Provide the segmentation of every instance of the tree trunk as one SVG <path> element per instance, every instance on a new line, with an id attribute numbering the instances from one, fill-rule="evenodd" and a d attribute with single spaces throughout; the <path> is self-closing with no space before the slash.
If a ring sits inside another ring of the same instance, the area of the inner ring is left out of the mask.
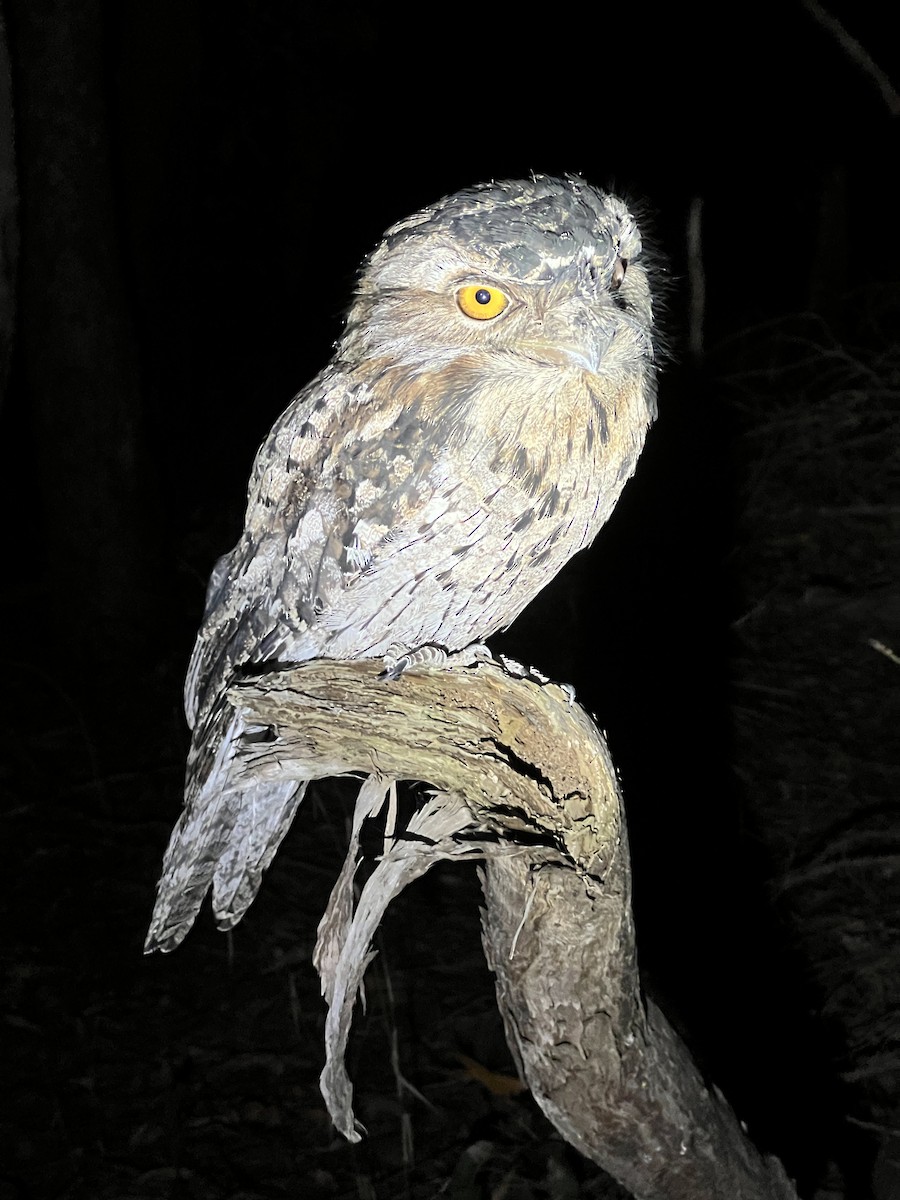
<path id="1" fill-rule="evenodd" d="M 395 683 L 381 678 L 379 663 L 320 661 L 237 684 L 230 695 L 252 729 L 239 755 L 247 776 L 306 779 L 350 771 L 371 775 L 380 794 L 392 779 L 418 779 L 438 789 L 406 829 L 390 840 L 351 913 L 358 826 L 377 806 L 364 786 L 349 855 L 322 924 L 317 958 L 330 1008 L 322 1088 L 335 1123 L 350 1139 L 358 1140 L 343 1057 L 352 1009 L 375 929 L 387 902 L 440 857 L 484 857 L 484 942 L 510 1044 L 535 1099 L 565 1139 L 643 1200 L 768 1200 L 797 1197 L 779 1163 L 758 1153 L 721 1095 L 704 1084 L 686 1049 L 658 1009 L 641 995 L 630 898 L 630 865 L 620 792 L 606 743 L 590 719 L 561 688 L 510 675 L 494 663 L 467 669 L 412 669 Z"/>

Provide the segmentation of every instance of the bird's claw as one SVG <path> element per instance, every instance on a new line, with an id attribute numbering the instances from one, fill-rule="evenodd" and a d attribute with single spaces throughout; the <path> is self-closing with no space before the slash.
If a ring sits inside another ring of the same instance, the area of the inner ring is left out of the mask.
<path id="1" fill-rule="evenodd" d="M 384 669 L 381 675 L 383 679 L 397 680 L 408 670 L 417 666 L 440 666 L 450 668 L 471 666 L 480 662 L 494 661 L 488 647 L 481 643 L 474 643 L 458 651 L 450 652 L 439 646 L 432 644 L 426 644 L 413 650 L 404 649 L 403 647 L 390 648 L 384 657 Z"/>

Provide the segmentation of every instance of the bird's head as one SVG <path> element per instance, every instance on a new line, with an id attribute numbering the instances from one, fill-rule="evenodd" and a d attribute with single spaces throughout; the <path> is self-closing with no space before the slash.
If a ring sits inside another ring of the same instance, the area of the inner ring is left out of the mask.
<path id="1" fill-rule="evenodd" d="M 365 266 L 338 353 L 352 362 L 382 360 L 421 370 L 439 369 L 462 359 L 470 366 L 487 358 L 493 371 L 520 372 L 532 378 L 588 373 L 614 383 L 639 382 L 653 408 L 653 315 L 650 289 L 638 226 L 622 201 L 572 176 L 561 179 L 537 176 L 530 180 L 487 184 L 457 193 L 392 226 Z"/>

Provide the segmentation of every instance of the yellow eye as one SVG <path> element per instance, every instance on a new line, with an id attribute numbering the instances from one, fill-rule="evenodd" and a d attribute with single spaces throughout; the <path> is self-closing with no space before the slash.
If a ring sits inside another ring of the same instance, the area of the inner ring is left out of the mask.
<path id="1" fill-rule="evenodd" d="M 466 316 L 478 320 L 485 320 L 494 318 L 504 311 L 510 302 L 503 291 L 498 288 L 481 285 L 468 285 L 461 288 L 457 294 L 457 301 L 461 310 Z"/>

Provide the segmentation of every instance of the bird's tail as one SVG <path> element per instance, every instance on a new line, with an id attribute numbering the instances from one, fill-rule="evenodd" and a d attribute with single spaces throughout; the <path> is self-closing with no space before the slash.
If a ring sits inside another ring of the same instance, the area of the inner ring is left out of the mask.
<path id="1" fill-rule="evenodd" d="M 144 952 L 174 950 L 192 927 L 207 892 L 212 886 L 213 911 L 219 929 L 232 929 L 240 920 L 257 893 L 263 876 L 292 822 L 307 785 L 293 780 L 276 782 L 232 780 L 235 749 L 241 734 L 246 732 L 241 719 L 226 701 L 214 708 L 195 732 L 194 747 L 189 763 L 185 805 L 168 844 Z"/>

